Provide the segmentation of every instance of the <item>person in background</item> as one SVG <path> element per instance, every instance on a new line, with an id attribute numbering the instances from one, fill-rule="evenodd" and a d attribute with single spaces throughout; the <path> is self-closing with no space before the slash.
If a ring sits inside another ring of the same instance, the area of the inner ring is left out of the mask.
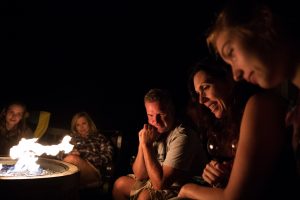
<path id="1" fill-rule="evenodd" d="M 84 189 L 90 187 L 101 186 L 102 182 L 101 178 L 104 170 L 108 164 L 111 164 L 113 157 L 113 147 L 111 142 L 102 134 L 97 129 L 95 124 L 89 115 L 85 112 L 79 112 L 74 115 L 71 122 L 71 142 L 74 146 L 73 150 L 63 158 L 63 161 L 76 165 L 80 171 L 80 187 Z"/>
<path id="2" fill-rule="evenodd" d="M 244 79 L 249 82 L 264 88 L 273 88 L 287 81 L 291 81 L 300 90 L 300 50 L 299 52 L 300 41 L 298 7 L 294 2 L 289 0 L 284 2 L 272 1 L 246 1 L 244 2 L 234 1 L 226 6 L 219 14 L 214 25 L 209 32 L 207 39 L 208 45 L 226 62 L 231 65 L 233 74 L 235 80 L 239 80 Z M 298 176 L 300 176 L 300 111 L 299 105 L 300 101 L 298 96 L 298 101 L 294 107 L 288 114 L 286 118 L 287 125 L 293 125 L 294 131 L 292 141 L 296 159 L 298 163 Z"/>
<path id="3" fill-rule="evenodd" d="M 202 161 L 200 157 L 202 152 L 199 149 L 200 144 L 199 139 L 195 132 L 183 126 L 176 116 L 174 103 L 168 91 L 160 89 L 150 89 L 144 97 L 144 103 L 146 110 L 148 121 L 138 133 L 139 141 L 138 152 L 132 167 L 133 173 L 127 176 L 122 176 L 115 181 L 113 191 L 113 196 L 115 200 L 130 199 L 141 199 L 145 200 L 149 199 L 156 200 L 168 199 L 177 195 L 180 187 L 185 181 L 189 177 L 194 174 L 195 170 L 203 169 Z"/>
<path id="4" fill-rule="evenodd" d="M 28 139 L 33 137 L 33 133 L 31 129 L 27 126 L 26 122 L 26 118 L 28 114 L 27 109 L 25 104 L 21 102 L 16 101 L 10 103 L 5 107 L 2 110 L 0 114 L 0 155 L 3 156 L 9 156 L 10 148 L 15 145 L 17 145 L 22 138 L 24 138 Z"/>
<path id="5" fill-rule="evenodd" d="M 206 130 L 206 145 L 208 152 L 211 161 L 206 166 L 202 174 L 203 179 L 212 186 L 217 187 L 225 187 L 228 181 L 232 165 L 235 155 L 236 147 L 238 143 L 240 125 L 246 102 L 253 94 L 260 91 L 259 88 L 245 82 L 234 82 L 229 66 L 225 63 L 220 61 L 218 62 L 209 57 L 206 57 L 192 67 L 189 78 L 189 89 L 192 97 L 198 104 L 206 107 L 214 117 L 210 117 L 210 115 L 202 111 L 202 115 L 198 116 L 198 121 L 201 121 Z"/>

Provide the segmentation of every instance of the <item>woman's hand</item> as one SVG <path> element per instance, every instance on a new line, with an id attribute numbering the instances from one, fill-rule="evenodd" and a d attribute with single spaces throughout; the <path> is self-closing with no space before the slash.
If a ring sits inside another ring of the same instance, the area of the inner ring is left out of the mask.
<path id="1" fill-rule="evenodd" d="M 232 166 L 232 162 L 228 162 L 224 161 L 225 162 L 220 163 L 214 160 L 207 164 L 203 172 L 202 177 L 205 181 L 214 187 L 223 187 L 227 184 L 230 174 Z"/>

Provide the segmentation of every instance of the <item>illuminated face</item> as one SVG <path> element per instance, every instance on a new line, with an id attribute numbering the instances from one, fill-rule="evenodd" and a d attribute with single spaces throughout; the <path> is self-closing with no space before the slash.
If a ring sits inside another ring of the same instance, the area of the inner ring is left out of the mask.
<path id="1" fill-rule="evenodd" d="M 259 45 L 261 48 L 263 44 L 258 45 L 252 44 L 251 49 L 246 47 L 245 42 L 246 38 L 228 31 L 222 31 L 218 36 L 216 40 L 216 46 L 217 50 L 224 61 L 231 65 L 234 79 L 237 80 L 245 79 L 248 82 L 258 85 L 263 88 L 272 88 L 277 86 L 285 80 L 284 74 L 286 74 L 285 69 L 282 65 L 281 60 L 282 57 L 278 59 L 275 55 L 275 51 L 271 52 L 271 51 L 266 52 L 261 49 L 262 48 L 258 49 Z"/>
<path id="2" fill-rule="evenodd" d="M 198 95 L 200 104 L 204 104 L 207 108 L 209 108 L 216 118 L 220 118 L 224 116 L 224 114 L 226 111 L 226 102 L 231 92 L 230 88 L 231 82 L 227 85 L 220 81 L 214 80 L 205 72 L 203 71 L 198 71 L 194 76 L 193 81 L 195 90 Z"/>
<path id="3" fill-rule="evenodd" d="M 24 116 L 24 111 L 25 113 L 24 107 L 23 107 L 20 105 L 14 104 L 8 107 L 10 108 L 7 109 L 6 118 L 6 126 L 8 130 L 11 130 L 13 128 L 21 121 Z"/>
<path id="4" fill-rule="evenodd" d="M 156 101 L 154 102 L 145 102 L 145 106 L 147 114 L 148 119 L 148 123 L 153 126 L 156 127 L 158 133 L 162 134 L 168 131 L 172 128 L 173 124 L 173 115 L 166 106 L 162 105 L 160 102 Z"/>
<path id="5" fill-rule="evenodd" d="M 86 118 L 84 117 L 79 117 L 76 122 L 75 127 L 76 127 L 76 131 L 83 137 L 85 137 L 89 134 L 90 128 L 89 124 Z"/>

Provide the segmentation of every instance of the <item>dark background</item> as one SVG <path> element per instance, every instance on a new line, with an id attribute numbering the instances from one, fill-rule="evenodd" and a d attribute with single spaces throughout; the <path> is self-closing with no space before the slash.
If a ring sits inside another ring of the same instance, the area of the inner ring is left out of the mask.
<path id="1" fill-rule="evenodd" d="M 69 128 L 72 115 L 80 111 L 87 111 L 95 121 L 98 127 L 102 129 L 118 129 L 127 133 L 139 130 L 146 119 L 143 102 L 143 96 L 150 88 L 157 87 L 170 89 L 181 111 L 184 107 L 188 98 L 187 87 L 187 69 L 197 58 L 205 56 L 207 52 L 205 41 L 205 33 L 212 22 L 216 12 L 222 5 L 222 1 L 212 0 L 202 0 L 194 3 L 186 2 L 155 2 L 151 1 L 135 2 L 130 2 L 126 0 L 94 1 L 89 0 L 81 1 L 54 1 L 43 2 L 1 1 L 0 12 L 2 16 L 1 41 L 1 73 L 0 77 L 1 93 L 0 102 L 2 106 L 13 100 L 21 100 L 27 104 L 29 110 L 44 110 L 52 112 L 51 125 L 65 128 Z"/>

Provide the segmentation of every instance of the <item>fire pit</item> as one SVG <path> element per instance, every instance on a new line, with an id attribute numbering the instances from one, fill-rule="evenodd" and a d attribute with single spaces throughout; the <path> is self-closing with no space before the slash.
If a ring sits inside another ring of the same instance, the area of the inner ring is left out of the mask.
<path id="1" fill-rule="evenodd" d="M 0 176 L 0 190 L 2 195 L 10 198 L 11 199 L 23 199 L 58 200 L 70 200 L 79 199 L 79 172 L 78 168 L 74 165 L 65 162 L 52 159 L 39 158 L 37 162 L 41 168 L 50 172 L 43 175 L 21 176 Z M 0 164 L 6 166 L 13 165 L 17 162 L 9 157 L 0 157 Z"/>

